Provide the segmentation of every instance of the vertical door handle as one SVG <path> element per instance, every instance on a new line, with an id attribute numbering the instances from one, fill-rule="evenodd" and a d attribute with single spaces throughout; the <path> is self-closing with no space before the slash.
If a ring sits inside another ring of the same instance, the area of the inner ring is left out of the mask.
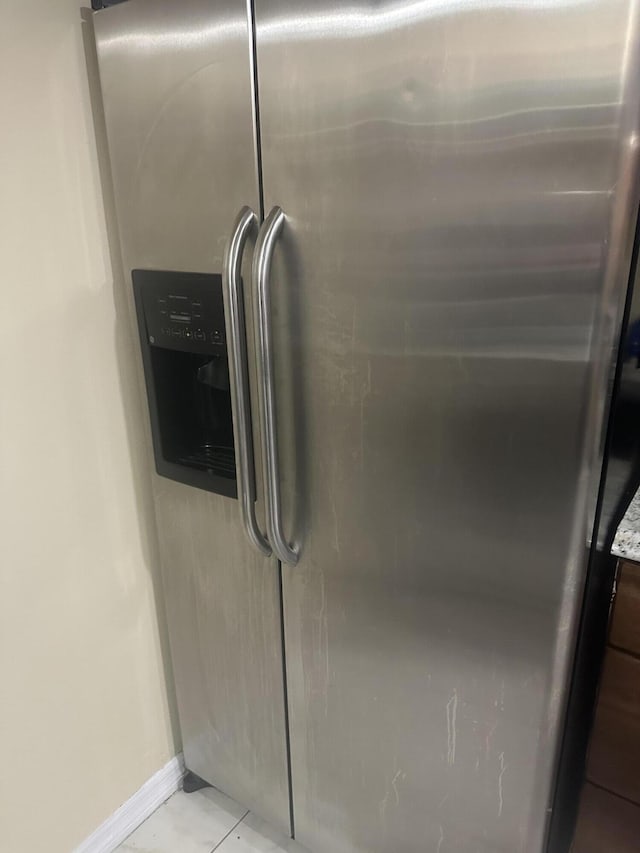
<path id="1" fill-rule="evenodd" d="M 240 211 L 234 224 L 230 238 L 225 250 L 223 265 L 223 290 L 225 305 L 225 321 L 227 337 L 232 406 L 232 412 L 238 493 L 244 527 L 251 542 L 266 556 L 271 555 L 271 547 L 259 528 L 255 514 L 254 497 L 255 491 L 253 439 L 252 432 L 246 330 L 243 295 L 241 284 L 241 270 L 243 253 L 247 238 L 253 225 L 257 223 L 257 217 L 251 209 L 245 206 Z"/>
<path id="2" fill-rule="evenodd" d="M 293 565 L 297 564 L 298 556 L 297 549 L 288 544 L 282 530 L 282 519 L 280 493 L 278 444 L 276 423 L 275 388 L 273 360 L 273 341 L 270 306 L 270 268 L 275 245 L 284 225 L 285 215 L 278 206 L 272 208 L 262 226 L 257 239 L 253 262 L 252 277 L 255 290 L 254 307 L 258 342 L 257 353 L 258 357 L 261 423 L 261 438 L 264 463 L 266 467 L 265 492 L 267 511 L 267 531 L 274 552 L 281 561 Z"/>

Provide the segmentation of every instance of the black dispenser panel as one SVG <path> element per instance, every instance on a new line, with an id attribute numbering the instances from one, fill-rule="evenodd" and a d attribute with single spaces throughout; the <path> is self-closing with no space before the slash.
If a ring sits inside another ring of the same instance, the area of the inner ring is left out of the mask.
<path id="1" fill-rule="evenodd" d="M 235 457 L 221 276 L 216 274 L 188 273 L 166 271 L 134 270 L 132 276 L 152 428 L 155 460 L 158 473 L 171 479 L 231 497 L 237 497 Z"/>

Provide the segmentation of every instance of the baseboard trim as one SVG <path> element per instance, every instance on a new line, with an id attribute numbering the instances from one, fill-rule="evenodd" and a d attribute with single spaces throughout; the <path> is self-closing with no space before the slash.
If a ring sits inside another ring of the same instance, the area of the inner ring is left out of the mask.
<path id="1" fill-rule="evenodd" d="M 180 787 L 185 771 L 183 755 L 181 754 L 172 759 L 161 769 L 143 784 L 139 790 L 135 793 L 83 842 L 75 849 L 73 853 L 111 853 L 120 844 L 149 816 Z"/>

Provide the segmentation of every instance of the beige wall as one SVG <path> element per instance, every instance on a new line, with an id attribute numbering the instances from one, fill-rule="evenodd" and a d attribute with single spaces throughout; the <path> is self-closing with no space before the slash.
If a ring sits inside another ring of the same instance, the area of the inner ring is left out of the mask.
<path id="1" fill-rule="evenodd" d="M 6 853 L 58 853 L 75 847 L 176 752 L 166 688 L 164 632 L 159 629 L 152 567 L 156 562 L 142 405 L 134 369 L 136 353 L 120 290 L 115 287 L 107 239 L 80 21 L 80 0 L 0 0 L 0 553 L 0 846 Z"/>

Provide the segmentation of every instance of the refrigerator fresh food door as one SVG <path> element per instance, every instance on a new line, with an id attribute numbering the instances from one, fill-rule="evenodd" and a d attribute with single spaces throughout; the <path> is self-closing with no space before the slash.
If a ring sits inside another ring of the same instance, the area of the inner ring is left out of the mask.
<path id="1" fill-rule="evenodd" d="M 285 211 L 269 274 L 283 531 L 297 551 L 297 566 L 285 566 L 283 577 L 296 838 L 316 853 L 539 852 L 543 847 L 565 691 L 585 566 L 593 463 L 606 395 L 606 375 L 626 281 L 637 107 L 637 9 L 631 0 L 532 2 L 370 2 L 353 5 L 333 0 L 255 0 L 265 216 L 276 205 Z"/>
<path id="2" fill-rule="evenodd" d="M 259 213 L 252 74 L 252 33 L 245 0 L 131 0 L 94 15 L 102 87 L 127 293 L 132 292 L 132 269 L 222 274 L 223 254 L 240 210 L 245 204 Z M 264 556 L 245 534 L 238 501 L 156 477 L 153 482 L 171 649 L 186 767 L 288 832 L 289 812 L 278 563 Z M 250 282 L 252 245 L 246 245 L 243 281 Z"/>

